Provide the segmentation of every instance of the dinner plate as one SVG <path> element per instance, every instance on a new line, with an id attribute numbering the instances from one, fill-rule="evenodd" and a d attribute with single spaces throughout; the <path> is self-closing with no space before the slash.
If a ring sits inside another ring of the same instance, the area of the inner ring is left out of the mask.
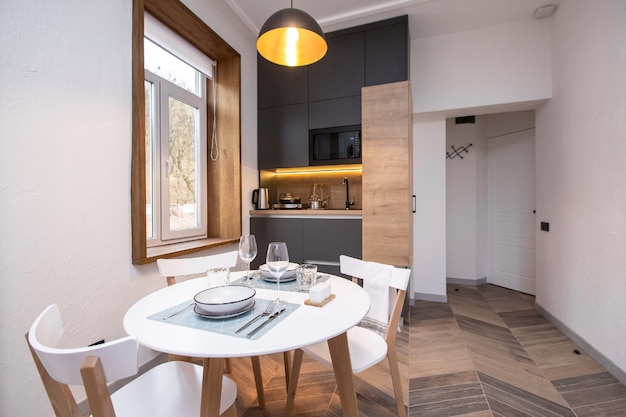
<path id="1" fill-rule="evenodd" d="M 255 305 L 255 300 L 252 300 L 249 305 L 246 305 L 242 310 L 226 314 L 210 314 L 202 311 L 198 309 L 197 304 L 194 308 L 194 312 L 201 317 L 209 319 L 223 319 L 235 317 L 246 313 L 253 309 Z"/>
<path id="2" fill-rule="evenodd" d="M 211 288 L 202 291 L 195 295 L 194 300 L 196 304 L 196 310 L 209 315 L 223 315 L 238 312 L 249 305 L 250 301 L 254 298 L 256 291 L 252 288 L 246 286 L 234 285 L 229 286 L 223 286 Z"/>
<path id="3" fill-rule="evenodd" d="M 296 272 L 298 265 L 297 263 L 289 263 L 288 269 L 284 272 L 280 279 L 280 282 L 288 282 L 292 281 L 296 279 Z M 259 270 L 261 271 L 262 277 L 265 281 L 272 282 L 276 282 L 276 278 L 274 276 L 270 271 L 266 264 L 259 265 Z"/>

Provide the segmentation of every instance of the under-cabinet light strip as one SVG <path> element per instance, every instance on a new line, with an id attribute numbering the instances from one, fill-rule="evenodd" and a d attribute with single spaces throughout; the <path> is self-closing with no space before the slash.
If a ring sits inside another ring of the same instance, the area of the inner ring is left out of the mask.
<path id="1" fill-rule="evenodd" d="M 356 165 L 352 166 L 329 166 L 317 168 L 312 167 L 298 168 L 279 168 L 275 170 L 275 175 L 304 175 L 308 174 L 331 173 L 353 173 L 362 172 L 362 165 Z"/>

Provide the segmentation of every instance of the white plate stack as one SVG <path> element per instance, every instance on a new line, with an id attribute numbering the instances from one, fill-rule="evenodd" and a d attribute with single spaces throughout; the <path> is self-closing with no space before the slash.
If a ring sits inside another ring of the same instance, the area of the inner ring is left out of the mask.
<path id="1" fill-rule="evenodd" d="M 203 317 L 210 318 L 219 319 L 237 316 L 246 312 L 253 308 L 255 303 L 254 299 L 256 292 L 253 288 L 243 286 L 233 285 L 231 286 L 224 286 L 216 287 L 201 291 L 194 297 L 195 305 L 194 309 L 197 314 Z"/>
<path id="2" fill-rule="evenodd" d="M 296 279 L 296 273 L 298 265 L 297 263 L 289 263 L 287 270 L 283 274 L 280 279 L 281 282 L 285 282 L 292 281 Z M 270 271 L 268 266 L 265 264 L 259 265 L 259 270 L 261 271 L 263 279 L 272 282 L 276 282 L 276 278 L 274 276 Z"/>

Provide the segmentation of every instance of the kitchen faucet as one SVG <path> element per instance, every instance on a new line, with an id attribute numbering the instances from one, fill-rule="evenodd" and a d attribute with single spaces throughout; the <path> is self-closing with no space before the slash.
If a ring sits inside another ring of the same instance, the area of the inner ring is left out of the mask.
<path id="1" fill-rule="evenodd" d="M 349 192 L 349 185 L 348 178 L 344 176 L 342 184 L 346 186 L 346 196 L 345 209 L 348 211 L 351 205 L 355 205 L 355 203 L 354 201 L 350 201 Z"/>

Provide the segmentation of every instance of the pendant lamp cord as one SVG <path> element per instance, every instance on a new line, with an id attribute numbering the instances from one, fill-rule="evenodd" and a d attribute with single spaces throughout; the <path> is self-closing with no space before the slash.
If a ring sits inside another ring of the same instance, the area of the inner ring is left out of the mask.
<path id="1" fill-rule="evenodd" d="M 211 140 L 211 146 L 210 157 L 212 161 L 217 161 L 219 154 L 219 150 L 217 141 L 216 124 L 216 94 L 217 84 L 216 80 L 217 76 L 216 66 L 213 66 L 213 86 L 212 90 L 213 96 L 213 120 Z"/>

